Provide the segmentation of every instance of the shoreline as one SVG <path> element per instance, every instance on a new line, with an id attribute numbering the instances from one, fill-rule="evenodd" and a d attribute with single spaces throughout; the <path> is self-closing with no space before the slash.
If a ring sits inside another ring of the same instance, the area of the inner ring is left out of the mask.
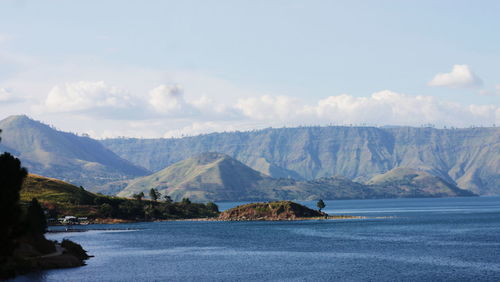
<path id="1" fill-rule="evenodd" d="M 146 221 L 140 220 L 117 220 L 113 219 L 107 220 L 101 220 L 97 222 L 92 222 L 87 225 L 102 224 L 109 224 L 111 225 L 127 223 L 142 223 L 165 222 L 228 222 L 251 221 L 298 221 L 319 220 L 323 220 L 327 221 L 332 220 L 357 219 L 383 219 L 394 218 L 394 216 L 380 216 L 376 217 L 364 216 L 340 215 L 334 215 L 336 216 L 318 217 L 305 217 L 283 218 L 269 218 L 247 219 L 221 219 L 217 217 L 213 218 L 195 218 L 173 219 L 167 219 Z M 90 231 L 95 230 L 107 230 L 111 231 L 120 230 L 136 230 L 136 228 L 114 229 L 86 229 L 70 228 L 66 230 L 49 230 L 48 233 L 82 232 Z M 88 226 L 86 225 L 68 225 L 73 227 L 84 226 Z M 53 227 L 60 226 L 65 226 L 63 225 L 52 225 Z"/>

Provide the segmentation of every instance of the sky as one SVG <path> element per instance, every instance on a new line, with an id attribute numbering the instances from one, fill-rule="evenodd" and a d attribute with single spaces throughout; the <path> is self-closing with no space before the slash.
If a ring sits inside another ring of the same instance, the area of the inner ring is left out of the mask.
<path id="1" fill-rule="evenodd" d="M 491 126 L 500 124 L 500 35 L 500 1 L 383 1 L 311 1 L 283 0 L 213 1 L 209 0 L 183 1 L 88 0 L 83 1 L 45 0 L 0 0 L 0 119 L 16 114 L 24 114 L 65 131 L 84 133 L 96 138 L 119 137 L 176 137 L 214 132 L 311 125 L 397 125 L 451 127 Z"/>

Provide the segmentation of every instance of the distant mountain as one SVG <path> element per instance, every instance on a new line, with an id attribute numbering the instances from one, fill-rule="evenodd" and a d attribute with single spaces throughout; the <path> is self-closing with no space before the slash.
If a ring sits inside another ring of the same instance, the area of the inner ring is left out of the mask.
<path id="1" fill-rule="evenodd" d="M 431 195 L 435 197 L 466 196 L 471 196 L 474 194 L 470 191 L 461 189 L 454 185 L 449 183 L 438 177 L 424 171 L 406 168 L 397 168 L 383 174 L 374 176 L 373 178 L 366 182 L 366 184 L 372 187 L 380 187 L 389 191 L 398 191 L 399 197 L 424 197 L 427 195 Z"/>
<path id="2" fill-rule="evenodd" d="M 151 175 L 128 181 L 118 196 L 129 197 L 136 193 L 144 192 L 146 196 L 151 188 L 157 189 L 163 194 L 167 194 L 175 200 L 186 198 L 199 202 L 214 201 L 296 200 L 341 199 L 390 198 L 407 197 L 434 197 L 473 196 L 471 192 L 459 188 L 425 172 L 407 169 L 391 171 L 385 175 L 378 176 L 368 185 L 351 181 L 347 178 L 338 176 L 307 181 L 299 181 L 292 179 L 276 179 L 256 171 L 236 160 L 224 154 L 216 153 L 205 153 L 174 164 L 158 172 Z"/>
<path id="3" fill-rule="evenodd" d="M 395 127 L 388 128 L 327 126 L 329 127 L 308 127 L 269 129 L 247 132 L 216 133 L 176 139 L 126 139 L 122 138 L 102 140 L 105 146 L 125 159 L 153 171 L 157 171 L 169 165 L 204 152 L 219 152 L 229 155 L 256 170 L 277 178 L 313 179 L 335 175 L 340 175 L 359 181 L 366 181 L 376 175 L 401 167 L 414 168 L 426 171 L 460 187 L 484 195 L 500 195 L 500 128 L 437 129 L 429 128 Z"/>
<path id="4" fill-rule="evenodd" d="M 377 175 L 365 183 L 371 186 L 392 187 L 399 189 L 403 195 L 414 195 L 432 193 L 443 197 L 456 195 L 461 196 L 470 196 L 470 191 L 463 190 L 454 185 L 449 183 L 438 177 L 424 171 L 406 168 L 396 168 L 383 174 Z"/>
<path id="5" fill-rule="evenodd" d="M 122 191 L 118 193 L 118 196 L 129 197 L 138 192 L 145 192 L 146 196 L 151 188 L 157 188 L 162 194 L 166 193 L 171 196 L 175 201 L 187 197 L 195 201 L 200 201 L 215 200 L 220 201 L 255 200 L 266 199 L 272 197 L 272 187 L 264 187 L 262 184 L 267 181 L 272 181 L 272 178 L 250 168 L 238 161 L 226 155 L 218 153 L 205 153 L 174 164 L 162 170 L 151 175 L 132 180 L 129 183 Z"/>
<path id="6" fill-rule="evenodd" d="M 60 179 L 77 185 L 81 185 L 89 188 L 95 185 L 101 185 L 108 182 L 149 174 L 147 170 L 137 166 L 121 158 L 106 148 L 99 142 L 90 138 L 56 130 L 49 126 L 22 115 L 20 116 L 12 116 L 0 121 L 0 129 L 2 129 L 0 150 L 10 152 L 21 159 L 23 166 L 27 167 L 30 172 Z"/>

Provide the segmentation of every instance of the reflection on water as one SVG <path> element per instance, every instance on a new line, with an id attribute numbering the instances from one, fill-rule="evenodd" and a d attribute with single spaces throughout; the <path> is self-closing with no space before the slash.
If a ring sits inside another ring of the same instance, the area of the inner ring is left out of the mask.
<path id="1" fill-rule="evenodd" d="M 90 259 L 87 266 L 78 268 L 48 271 L 18 278 L 17 281 L 39 280 L 52 281 L 237 281 L 333 281 L 500 281 L 500 198 L 496 197 L 481 198 L 413 199 L 348 201 L 327 201 L 327 213 L 378 216 L 382 213 L 392 218 L 357 220 L 321 220 L 286 222 L 167 222 L 109 225 L 91 225 L 83 227 L 93 230 L 85 232 L 48 234 L 51 239 L 69 238 L 80 243 L 95 257 Z M 221 210 L 231 207 L 237 203 L 220 203 Z M 316 202 L 303 202 L 314 208 Z M 120 227 L 120 230 L 94 230 Z"/>

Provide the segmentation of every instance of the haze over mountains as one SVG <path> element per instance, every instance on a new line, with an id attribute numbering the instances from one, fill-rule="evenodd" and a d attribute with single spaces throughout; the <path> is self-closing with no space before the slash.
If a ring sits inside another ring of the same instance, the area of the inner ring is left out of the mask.
<path id="1" fill-rule="evenodd" d="M 0 149 L 12 153 L 21 159 L 23 166 L 27 167 L 31 173 L 39 174 L 44 176 L 57 178 L 77 185 L 81 185 L 87 188 L 109 182 L 148 174 L 147 170 L 137 166 L 121 158 L 106 148 L 99 142 L 93 139 L 55 130 L 49 126 L 22 115 L 20 116 L 12 116 L 0 121 L 0 127 L 3 131 L 1 137 Z"/>
<path id="2" fill-rule="evenodd" d="M 500 195 L 500 128 L 441 129 L 400 127 L 396 128 L 350 127 L 307 127 L 270 129 L 248 132 L 217 133 L 176 139 L 132 139 L 118 138 L 99 141 L 60 131 L 24 116 L 13 116 L 0 121 L 0 127 L 3 131 L 0 150 L 11 152 L 20 158 L 32 173 L 61 179 L 94 191 L 117 193 L 126 188 L 122 195 L 127 195 L 128 191 L 138 191 L 148 185 L 157 185 L 161 189 L 169 189 L 174 197 L 189 196 L 201 199 L 214 199 L 210 194 L 227 200 L 234 196 L 238 199 L 260 199 L 264 196 L 274 199 L 302 199 L 327 196 L 337 198 L 381 197 L 381 192 L 396 197 L 416 196 L 407 191 L 422 193 L 442 193 L 460 194 L 455 185 L 482 195 Z M 435 176 L 439 176 L 428 183 L 434 183 L 434 190 L 425 192 L 426 181 Z M 366 184 L 379 187 L 378 195 L 371 190 L 365 192 Z M 219 152 L 217 156 L 199 155 L 207 152 Z M 342 192 L 331 187 L 351 187 Z M 205 162 L 205 166 L 202 170 L 199 164 Z M 396 187 L 390 183 L 402 184 Z M 383 176 L 376 176 L 388 172 Z"/>
<path id="3" fill-rule="evenodd" d="M 389 128 L 328 126 L 330 127 L 306 127 L 269 129 L 247 132 L 214 133 L 205 135 L 175 139 L 143 139 L 127 138 L 108 139 L 101 141 L 105 146 L 123 158 L 152 171 L 157 171 L 177 162 L 204 152 L 219 152 L 229 155 L 256 170 L 274 177 L 288 177 L 307 180 L 338 175 L 365 182 L 375 175 L 400 167 L 424 170 L 460 187 L 482 195 L 500 195 L 500 128 L 441 129 L 402 127 Z"/>

